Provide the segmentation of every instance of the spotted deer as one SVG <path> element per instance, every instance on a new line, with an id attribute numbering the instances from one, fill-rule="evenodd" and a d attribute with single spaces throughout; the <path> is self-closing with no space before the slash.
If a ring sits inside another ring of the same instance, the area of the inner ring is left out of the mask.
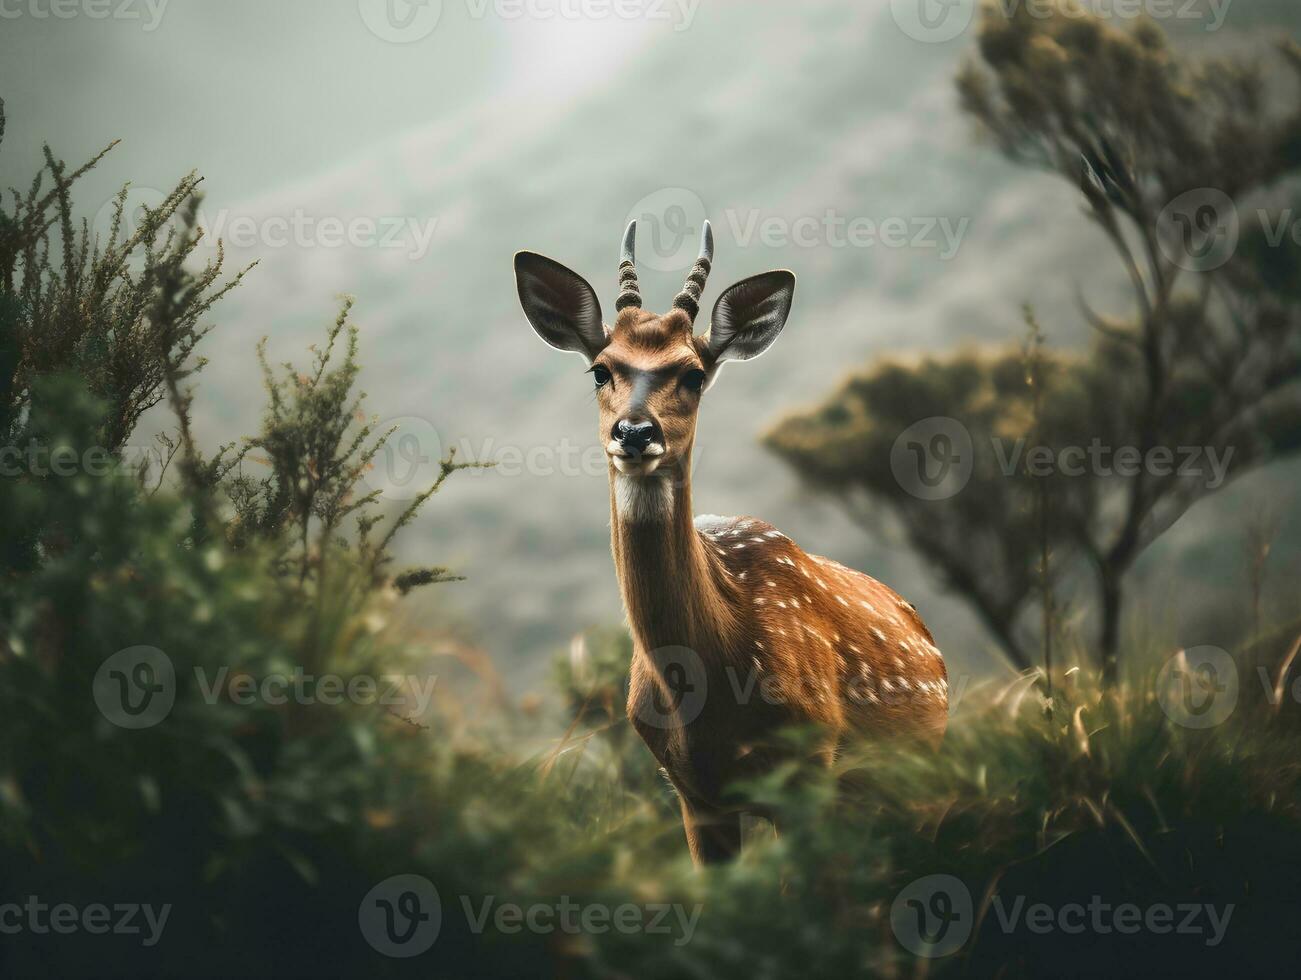
<path id="1" fill-rule="evenodd" d="M 740 849 L 740 814 L 727 800 L 727 785 L 762 773 L 782 758 L 773 738 L 782 727 L 808 724 L 826 732 L 822 756 L 829 764 L 841 742 L 850 737 L 910 736 L 937 742 L 946 728 L 948 692 L 945 664 L 915 607 L 874 578 L 806 551 L 769 524 L 755 518 L 693 517 L 690 467 L 699 408 L 723 362 L 754 359 L 771 346 L 789 318 L 796 278 L 790 271 L 771 271 L 738 281 L 717 298 L 707 333 L 697 336 L 693 327 L 713 257 L 712 231 L 704 223 L 699 257 L 669 312 L 659 316 L 643 309 L 634 257 L 636 221 L 623 236 L 614 323 L 605 325 L 596 293 L 584 278 L 552 259 L 524 250 L 514 257 L 518 294 L 528 321 L 547 345 L 583 356 L 595 384 L 600 436 L 608 457 L 613 555 L 634 647 L 627 714 L 678 792 L 689 849 L 697 864 L 728 858 Z"/>

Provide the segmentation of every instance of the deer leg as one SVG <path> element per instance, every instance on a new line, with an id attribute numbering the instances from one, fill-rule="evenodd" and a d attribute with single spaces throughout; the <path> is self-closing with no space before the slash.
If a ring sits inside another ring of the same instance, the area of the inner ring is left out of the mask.
<path id="1" fill-rule="evenodd" d="M 708 807 L 694 806 L 682 797 L 681 804 L 684 827 L 690 852 L 697 866 L 721 862 L 739 855 L 741 843 L 740 813 L 715 810 Z"/>

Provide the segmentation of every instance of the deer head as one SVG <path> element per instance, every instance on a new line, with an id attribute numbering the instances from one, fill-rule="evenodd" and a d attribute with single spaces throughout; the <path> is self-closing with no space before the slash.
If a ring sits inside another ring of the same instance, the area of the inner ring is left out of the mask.
<path id="1" fill-rule="evenodd" d="M 659 315 L 644 311 L 635 266 L 635 220 L 628 225 L 622 244 L 615 322 L 605 325 L 595 291 L 584 278 L 556 261 L 528 250 L 517 253 L 514 261 L 518 293 L 525 313 L 537 334 L 553 348 L 582 355 L 595 386 L 600 414 L 599 431 L 612 468 L 621 476 L 637 479 L 676 470 L 684 473 L 690 458 L 701 399 L 726 360 L 749 360 L 770 348 L 785 324 L 792 304 L 795 276 L 789 271 L 771 271 L 745 279 L 725 290 L 714 305 L 708 332 L 696 336 L 693 325 L 712 262 L 713 238 L 709 222 L 704 223 L 699 257 L 669 312 Z"/>

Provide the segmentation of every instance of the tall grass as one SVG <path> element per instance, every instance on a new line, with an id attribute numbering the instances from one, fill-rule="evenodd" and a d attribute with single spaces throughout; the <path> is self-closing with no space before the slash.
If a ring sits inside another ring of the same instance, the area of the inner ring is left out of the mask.
<path id="1" fill-rule="evenodd" d="M 929 754 L 875 743 L 850 747 L 833 771 L 790 769 L 743 790 L 748 800 L 779 812 L 782 836 L 758 834 L 736 865 L 676 879 L 643 862 L 631 869 L 630 883 L 674 879 L 704 904 L 700 925 L 688 949 L 646 964 L 647 944 L 616 943 L 632 975 L 669 975 L 689 967 L 694 975 L 954 975 L 999 976 L 1142 975 L 1145 971 L 1213 973 L 1231 966 L 1266 969 L 1290 943 L 1287 931 L 1276 931 L 1301 895 L 1291 871 L 1301 854 L 1301 764 L 1291 720 L 1297 705 L 1266 711 L 1250 695 L 1253 674 L 1245 660 L 1239 664 L 1240 706 L 1219 725 L 1200 731 L 1167 712 L 1172 674 L 1157 667 L 1112 694 L 1076 670 L 1057 680 L 1055 710 L 1050 712 L 1032 673 L 1008 683 L 984 682 L 962 698 L 941 751 Z M 1024 923 L 1009 932 L 999 918 L 1017 899 L 1058 909 L 1096 896 L 1110 904 L 1232 907 L 1227 933 L 1213 948 L 1202 934 L 1032 933 Z M 910 884 L 934 875 L 955 877 L 972 899 L 968 939 L 951 955 L 931 961 L 917 955 L 892 926 L 891 905 Z M 585 770 L 593 790 L 607 793 L 614 769 L 594 763 Z M 1161 661 L 1149 651 L 1135 651 L 1134 660 Z M 598 727 L 619 724 L 615 713 Z"/>

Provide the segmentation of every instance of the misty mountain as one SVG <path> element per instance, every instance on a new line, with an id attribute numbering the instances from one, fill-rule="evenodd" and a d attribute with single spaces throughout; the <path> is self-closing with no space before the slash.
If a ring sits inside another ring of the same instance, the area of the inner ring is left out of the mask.
<path id="1" fill-rule="evenodd" d="M 429 461 L 454 445 L 462 458 L 504 461 L 501 470 L 459 473 L 403 541 L 409 560 L 450 564 L 469 581 L 444 587 L 435 602 L 464 617 L 507 675 L 524 684 L 575 630 L 621 617 L 608 543 L 609 503 L 589 380 L 579 359 L 550 350 L 535 337 L 518 309 L 511 256 L 522 247 L 548 254 L 588 277 L 612 315 L 619 239 L 629 217 L 642 218 L 638 263 L 647 307 L 666 309 L 690 266 L 702 217 L 712 220 L 718 247 L 704 306 L 739 277 L 782 266 L 798 274 L 794 313 L 774 351 L 752 363 L 729 366 L 705 398 L 697 444 L 695 501 L 698 512 L 761 515 L 802 544 L 882 579 L 921 607 L 955 673 L 988 667 L 990 641 L 884 525 L 871 537 L 808 491 L 757 444 L 757 435 L 785 411 L 818 400 L 850 369 L 878 358 L 916 358 L 962 347 L 1020 342 L 1022 302 L 1036 305 L 1052 345 L 1077 346 L 1088 340 L 1073 299 L 1078 285 L 1099 308 L 1126 313 L 1123 271 L 1080 212 L 1073 189 L 1010 165 L 981 143 L 957 104 L 952 78 L 973 39 L 921 44 L 898 29 L 888 3 L 705 4 L 680 33 L 667 24 L 620 40 L 618 57 L 601 65 L 596 82 L 563 99 L 527 82 L 559 68 L 542 53 L 509 91 L 466 91 L 454 110 L 305 179 L 240 199 L 210 185 L 204 208 L 209 227 L 224 234 L 232 267 L 257 258 L 259 266 L 219 308 L 197 406 L 202 435 L 210 445 L 255 430 L 260 403 L 254 346 L 266 334 L 272 360 L 305 362 L 344 290 L 357 298 L 368 412 L 400 426 L 390 454 L 372 476 L 400 504 L 433 472 Z M 1195 509 L 1146 564 L 1183 561 L 1237 576 L 1239 509 L 1285 481 L 1276 470 Z M 1233 44 L 1259 25 L 1259 11 L 1227 26 L 1215 43 Z M 269 244 L 266 228 L 297 226 L 298 245 Z M 373 233 L 360 244 L 334 244 L 332 225 Z M 259 229 L 251 245 L 230 242 L 241 222 Z M 1196 609 L 1197 589 L 1179 599 Z M 401 90 L 376 97 L 421 98 Z M 1211 43 L 1189 30 L 1188 43 Z"/>

